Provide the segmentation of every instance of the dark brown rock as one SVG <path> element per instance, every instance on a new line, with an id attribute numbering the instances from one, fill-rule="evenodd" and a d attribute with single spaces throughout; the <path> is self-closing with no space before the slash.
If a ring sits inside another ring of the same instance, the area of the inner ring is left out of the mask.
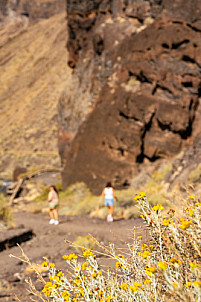
<path id="1" fill-rule="evenodd" d="M 13 172 L 13 180 L 14 182 L 18 181 L 21 174 L 25 174 L 27 172 L 27 168 L 18 166 L 16 166 Z"/>
<path id="2" fill-rule="evenodd" d="M 67 45 L 69 52 L 69 65 L 75 70 L 72 79 L 76 84 L 75 89 L 60 100 L 59 109 L 59 122 L 62 134 L 59 138 L 60 153 L 63 165 L 63 177 L 64 187 L 76 181 L 85 181 L 93 191 L 98 192 L 108 179 L 112 180 L 114 185 L 120 187 L 128 185 L 131 179 L 143 166 L 144 159 L 148 159 L 150 163 L 161 158 L 172 158 L 188 145 L 193 143 L 198 134 L 194 125 L 199 125 L 200 111 L 199 107 L 200 93 L 200 55 L 201 45 L 200 41 L 201 3 L 196 0 L 193 8 L 191 1 L 149 1 L 145 2 L 139 1 L 129 4 L 109 0 L 88 2 L 68 1 L 68 25 L 69 37 Z M 83 112 L 79 114 L 80 105 L 77 99 L 78 94 L 82 101 Z M 78 115 L 80 120 L 76 122 Z"/>

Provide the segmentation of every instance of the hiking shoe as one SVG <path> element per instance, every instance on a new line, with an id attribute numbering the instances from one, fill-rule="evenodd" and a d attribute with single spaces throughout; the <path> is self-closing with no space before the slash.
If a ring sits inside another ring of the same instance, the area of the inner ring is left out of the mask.
<path id="1" fill-rule="evenodd" d="M 55 222 L 54 218 L 53 220 L 52 218 L 49 222 L 49 224 L 54 224 Z"/>
<path id="2" fill-rule="evenodd" d="M 107 218 L 107 222 L 109 222 L 113 221 L 113 219 L 111 215 L 112 214 L 108 214 Z M 112 219 L 112 220 L 111 221 L 111 219 Z"/>
<path id="3" fill-rule="evenodd" d="M 57 221 L 56 219 L 54 222 L 55 225 L 58 225 L 59 223 L 58 219 Z"/>

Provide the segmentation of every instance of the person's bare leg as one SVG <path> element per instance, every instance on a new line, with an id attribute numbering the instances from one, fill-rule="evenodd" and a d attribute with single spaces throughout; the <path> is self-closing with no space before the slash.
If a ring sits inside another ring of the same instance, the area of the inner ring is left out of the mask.
<path id="1" fill-rule="evenodd" d="M 54 217 L 53 210 L 51 209 L 49 209 L 50 218 L 53 219 L 54 219 Z"/>
<path id="2" fill-rule="evenodd" d="M 114 210 L 114 206 L 109 206 L 109 213 L 112 217 Z"/>
<path id="3" fill-rule="evenodd" d="M 56 207 L 53 211 L 54 217 L 54 219 L 58 221 L 58 209 Z"/>

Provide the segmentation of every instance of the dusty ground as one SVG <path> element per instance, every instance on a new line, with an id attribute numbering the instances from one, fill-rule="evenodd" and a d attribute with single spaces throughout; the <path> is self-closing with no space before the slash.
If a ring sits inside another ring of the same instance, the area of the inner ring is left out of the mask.
<path id="1" fill-rule="evenodd" d="M 109 224 L 105 220 L 91 218 L 87 217 L 63 216 L 60 217 L 60 224 L 56 226 L 48 224 L 49 218 L 47 213 L 29 214 L 31 213 L 22 212 L 16 214 L 16 227 L 23 229 L 32 229 L 35 234 L 35 237 L 29 241 L 23 243 L 20 245 L 33 263 L 42 263 L 45 255 L 51 262 L 55 262 L 57 267 L 64 269 L 66 265 L 61 255 L 77 252 L 64 240 L 74 241 L 78 235 L 85 236 L 90 233 L 102 243 L 107 245 L 109 241 L 113 242 L 117 248 L 125 247 L 124 241 L 131 242 L 132 240 L 131 236 L 133 232 L 133 228 L 136 227 L 137 233 L 142 231 L 141 227 L 143 226 L 141 220 L 117 220 Z M 26 271 L 26 265 L 19 260 L 9 257 L 10 254 L 17 255 L 21 254 L 19 247 L 14 247 L 0 252 L 0 301 L 16 301 L 15 294 L 19 297 L 21 301 L 30 301 L 32 296 L 27 292 L 27 287 L 24 280 L 28 278 Z M 99 262 L 105 265 L 111 265 L 111 260 L 106 258 L 100 257 Z M 34 274 L 32 272 L 31 276 L 35 281 L 34 283 L 37 289 L 41 290 L 42 288 L 41 284 L 34 278 Z"/>

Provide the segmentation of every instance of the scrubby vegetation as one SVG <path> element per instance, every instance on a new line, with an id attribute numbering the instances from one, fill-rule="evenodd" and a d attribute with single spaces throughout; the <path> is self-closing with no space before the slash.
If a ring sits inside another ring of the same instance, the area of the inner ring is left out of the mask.
<path id="1" fill-rule="evenodd" d="M 145 196 L 145 192 L 143 192 L 134 197 L 150 235 L 150 240 L 145 242 L 141 236 L 137 237 L 133 236 L 133 244 L 127 244 L 123 250 L 116 249 L 112 243 L 107 246 L 102 246 L 100 243 L 96 242 L 103 250 L 102 255 L 114 260 L 115 262 L 114 268 L 106 269 L 99 265 L 99 253 L 95 252 L 90 249 L 83 248 L 81 258 L 75 254 L 65 255 L 63 257 L 65 261 L 63 271 L 57 270 L 54 264 L 47 261 L 42 263 L 41 267 L 46 267 L 49 273 L 49 280 L 44 280 L 37 269 L 36 271 L 40 280 L 44 285 L 42 293 L 37 291 L 31 281 L 28 282 L 32 293 L 43 301 L 85 301 L 114 302 L 119 301 L 124 302 L 139 301 L 201 301 L 201 243 L 200 239 L 201 229 L 201 203 L 196 199 L 194 195 L 189 197 L 183 210 L 182 215 L 171 208 L 167 213 L 160 203 L 152 207 Z M 31 265 L 26 255 L 24 260 Z M 66 274 L 66 263 L 68 268 Z"/>
<path id="2" fill-rule="evenodd" d="M 201 164 L 199 164 L 196 169 L 191 171 L 189 175 L 189 182 L 195 184 L 199 182 L 201 178 Z"/>
<path id="3" fill-rule="evenodd" d="M 6 197 L 2 194 L 0 194 L 0 222 L 2 221 L 4 225 L 12 226 L 13 222 L 12 210 L 11 209 L 8 205 L 8 201 Z"/>
<path id="4" fill-rule="evenodd" d="M 82 253 L 82 250 L 83 248 L 88 249 L 95 249 L 96 245 L 96 241 L 89 235 L 85 236 L 77 236 L 76 240 L 72 244 L 79 253 Z"/>

